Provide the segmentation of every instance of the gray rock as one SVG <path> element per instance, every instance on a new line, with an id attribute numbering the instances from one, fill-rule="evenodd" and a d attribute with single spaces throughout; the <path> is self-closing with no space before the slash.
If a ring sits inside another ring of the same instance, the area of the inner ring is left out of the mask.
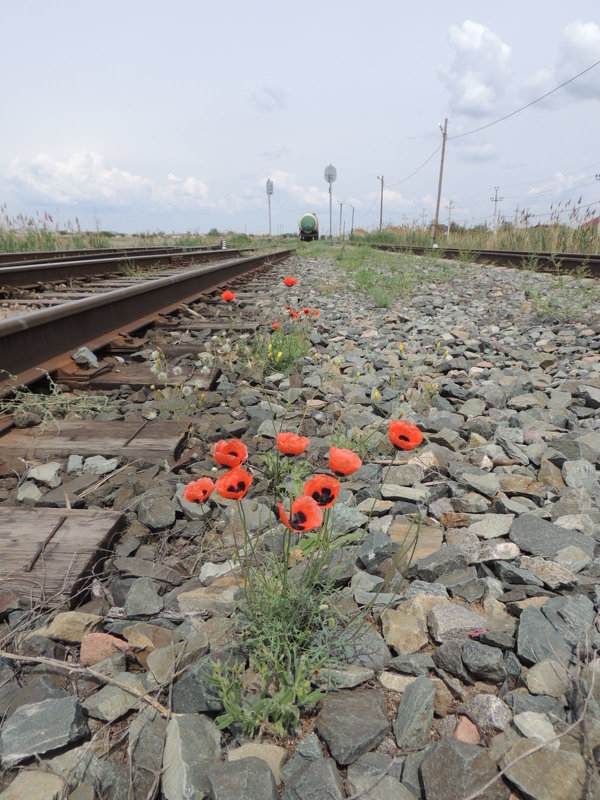
<path id="1" fill-rule="evenodd" d="M 542 713 L 532 711 L 528 711 L 513 715 L 513 723 L 520 733 L 527 738 L 540 743 L 546 743 L 549 749 L 558 750 L 560 746 L 560 741 L 556 739 L 556 732 L 547 715 Z"/>
<path id="2" fill-rule="evenodd" d="M 371 572 L 381 563 L 392 556 L 392 543 L 390 538 L 384 533 L 380 531 L 376 531 L 372 533 L 368 533 L 363 542 L 358 549 L 356 555 L 358 559 L 367 571 Z"/>
<path id="3" fill-rule="evenodd" d="M 223 709 L 222 702 L 211 679 L 214 674 L 214 665 L 217 659 L 217 654 L 211 652 L 194 663 L 179 677 L 174 681 L 172 693 L 173 711 L 180 713 L 219 711 Z M 231 650 L 227 652 L 222 652 L 218 654 L 221 661 L 223 671 L 227 672 L 228 668 L 236 663 L 245 663 L 245 658 Z"/>
<path id="4" fill-rule="evenodd" d="M 568 666 L 570 659 L 570 650 L 565 640 L 554 628 L 538 608 L 529 605 L 522 611 L 519 621 L 517 640 L 517 654 L 522 663 L 530 665 L 547 658 L 557 658 L 564 666 Z"/>
<path id="5" fill-rule="evenodd" d="M 362 756 L 354 763 L 349 766 L 347 772 L 347 786 L 351 793 L 361 793 L 361 797 L 365 800 L 416 800 L 416 796 L 405 786 L 399 783 L 403 764 L 403 757 L 397 757 L 394 761 L 391 756 L 381 752 L 372 752 Z"/>
<path id="6" fill-rule="evenodd" d="M 160 772 L 164 738 L 167 725 L 166 720 L 153 708 L 144 708 L 137 716 L 131 725 L 129 731 L 129 749 L 131 762 L 132 780 L 131 800 L 146 800 L 155 781 L 156 775 Z"/>
<path id="7" fill-rule="evenodd" d="M 130 693 L 114 685 L 103 686 L 100 690 L 91 695 L 83 702 L 83 706 L 90 716 L 108 722 L 112 722 L 119 718 L 135 707 L 139 707 L 140 701 L 138 697 L 146 692 L 146 688 L 139 675 L 123 672 L 116 676 L 120 683 L 130 686 L 139 694 Z"/>
<path id="8" fill-rule="evenodd" d="M 84 472 L 90 472 L 96 475 L 101 476 L 114 471 L 118 466 L 119 460 L 116 458 L 107 459 L 102 456 L 99 455 L 86 458 L 83 465 Z"/>
<path id="9" fill-rule="evenodd" d="M 575 461 L 565 461 L 561 470 L 563 479 L 566 485 L 570 488 L 583 488 L 591 494 L 596 493 L 600 487 L 598 481 L 598 475 L 593 465 L 588 461 L 584 459 L 580 459 Z"/>
<path id="10" fill-rule="evenodd" d="M 318 714 L 316 726 L 319 733 L 326 742 L 332 755 L 338 764 L 345 765 L 352 763 L 361 755 L 377 746 L 387 731 L 389 726 L 385 713 L 385 698 L 382 692 L 375 690 L 356 690 L 354 691 L 342 691 L 329 695 L 324 699 L 322 709 Z"/>
<path id="11" fill-rule="evenodd" d="M 475 474 L 464 472 L 458 478 L 458 483 L 488 497 L 493 498 L 499 492 L 500 486 L 500 482 L 497 476 L 493 473 L 485 474 Z"/>
<path id="12" fill-rule="evenodd" d="M 436 581 L 438 577 L 444 573 L 463 568 L 468 566 L 467 558 L 462 548 L 455 545 L 442 545 L 442 547 L 425 557 L 418 560 L 414 568 L 414 572 L 422 581 L 432 582 Z"/>
<path id="13" fill-rule="evenodd" d="M 568 672 L 558 660 L 551 658 L 540 661 L 528 670 L 523 679 L 529 691 L 535 695 L 548 695 L 552 697 L 558 698 L 565 695 L 569 682 Z"/>
<path id="14" fill-rule="evenodd" d="M 273 773 L 264 760 L 254 757 L 249 757 L 238 760 L 218 763 L 208 771 L 208 780 L 211 792 L 210 797 L 214 800 L 277 800 L 278 795 Z"/>
<path id="15" fill-rule="evenodd" d="M 454 639 L 466 639 L 472 631 L 487 628 L 487 619 L 479 614 L 465 607 L 454 604 L 437 605 L 428 614 L 428 625 L 431 634 L 436 641 L 442 643 Z"/>
<path id="16" fill-rule="evenodd" d="M 292 782 L 286 783 L 281 800 L 343 800 L 344 795 L 341 780 L 336 768 L 335 761 L 330 758 L 326 759 L 320 758 L 306 763 L 294 774 Z"/>
<path id="17" fill-rule="evenodd" d="M 20 763 L 32 756 L 46 753 L 76 742 L 88 734 L 88 729 L 81 705 L 76 697 L 71 696 L 63 698 L 51 699 L 19 707 L 3 725 L 0 740 L 0 754 L 3 768 L 8 768 Z"/>
<path id="18" fill-rule="evenodd" d="M 365 625 L 354 638 L 343 645 L 343 656 L 348 664 L 356 664 L 378 670 L 384 668 L 391 658 L 392 655 L 386 644 L 384 639 L 373 629 Z"/>
<path id="19" fill-rule="evenodd" d="M 589 557 L 594 558 L 595 540 L 578 532 L 566 529 L 530 514 L 525 514 L 515 518 L 510 529 L 509 538 L 518 545 L 520 549 L 527 553 L 553 559 L 560 549 L 570 546 L 580 547 Z"/>
<path id="20" fill-rule="evenodd" d="M 436 745 L 432 743 L 417 751 L 409 752 L 406 756 L 402 776 L 402 784 L 409 788 L 417 798 L 424 798 L 422 780 L 420 774 L 420 768 L 423 761 Z"/>
<path id="21" fill-rule="evenodd" d="M 457 677 L 464 682 L 468 684 L 473 683 L 472 679 L 467 672 L 464 666 L 462 658 L 462 642 L 450 640 L 444 643 L 433 651 L 431 656 L 435 666 Z"/>
<path id="22" fill-rule="evenodd" d="M 219 760 L 221 735 L 214 722 L 205 716 L 193 714 L 186 714 L 171 718 L 167 727 L 163 758 L 162 792 L 167 800 L 194 800 L 207 796 L 210 790 L 208 772 Z"/>
<path id="23" fill-rule="evenodd" d="M 547 601 L 542 607 L 541 612 L 570 647 L 574 648 L 579 644 L 584 645 L 586 639 L 592 644 L 597 643 L 598 637 L 597 631 L 593 629 L 596 613 L 592 601 L 584 595 L 573 594 L 564 596 L 554 597 Z"/>
<path id="24" fill-rule="evenodd" d="M 506 673 L 502 651 L 498 648 L 488 646 L 472 640 L 467 640 L 462 646 L 462 659 L 464 664 L 470 673 L 477 678 L 493 682 L 501 682 L 506 678 Z"/>
<path id="25" fill-rule="evenodd" d="M 431 655 L 427 653 L 413 653 L 415 654 L 400 655 L 391 659 L 387 665 L 387 669 L 391 669 L 400 673 L 418 676 L 419 675 L 428 675 L 430 669 L 433 669 L 435 665 Z"/>
<path id="26" fill-rule="evenodd" d="M 175 520 L 175 507 L 170 498 L 159 492 L 155 491 L 150 491 L 143 494 L 139 501 L 137 509 L 138 521 L 153 531 L 159 530 L 171 527 Z"/>
<path id="27" fill-rule="evenodd" d="M 498 772 L 496 765 L 484 748 L 450 738 L 445 738 L 436 743 L 422 763 L 420 770 L 426 800 L 460 800 L 475 793 L 481 787 L 496 776 Z M 483 800 L 507 800 L 510 789 L 499 779 L 477 797 Z"/>
<path id="28" fill-rule="evenodd" d="M 581 800 L 584 796 L 586 773 L 585 761 L 579 753 L 543 748 L 527 756 L 528 751 L 539 745 L 527 739 L 520 739 L 513 745 L 500 764 L 506 769 L 506 779 L 528 798 L 535 800 Z"/>
<path id="29" fill-rule="evenodd" d="M 423 747 L 427 744 L 433 719 L 434 708 L 435 685 L 427 676 L 419 676 L 405 689 L 399 705 L 396 719 L 393 724 L 393 730 L 399 749 L 411 749 Z"/>
<path id="30" fill-rule="evenodd" d="M 478 520 L 469 526 L 468 531 L 475 534 L 481 538 L 488 539 L 506 536 L 508 533 L 514 518 L 513 514 L 490 514 L 484 514 L 483 519 Z"/>
<path id="31" fill-rule="evenodd" d="M 473 696 L 458 710 L 464 714 L 482 730 L 496 730 L 501 731 L 506 729 L 512 720 L 512 713 L 509 707 L 499 698 L 494 695 L 484 693 L 480 693 Z"/>
<path id="32" fill-rule="evenodd" d="M 295 775 L 306 766 L 308 762 L 318 759 L 323 759 L 323 754 L 321 748 L 321 744 L 316 734 L 312 732 L 306 735 L 303 739 L 299 741 L 297 748 L 291 758 L 281 767 L 280 774 L 281 781 L 285 784 L 290 783 Z"/>
<path id="33" fill-rule="evenodd" d="M 151 578 L 142 577 L 135 580 L 129 590 L 125 599 L 125 612 L 128 617 L 147 616 L 151 616 L 160 612 L 163 607 L 163 601 L 157 591 L 156 585 Z"/>
<path id="34" fill-rule="evenodd" d="M 346 505 L 336 504 L 335 509 L 335 514 L 333 518 L 332 540 L 347 533 L 360 529 L 368 522 L 369 517 L 361 512 Z"/>

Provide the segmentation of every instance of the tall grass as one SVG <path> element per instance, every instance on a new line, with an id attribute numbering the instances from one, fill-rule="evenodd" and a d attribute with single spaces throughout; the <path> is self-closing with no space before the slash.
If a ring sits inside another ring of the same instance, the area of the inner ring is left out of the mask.
<path id="1" fill-rule="evenodd" d="M 581 203 L 568 202 L 551 207 L 548 216 L 548 221 L 542 224 L 536 224 L 534 216 L 527 210 L 522 210 L 511 219 L 500 218 L 496 233 L 486 225 L 467 227 L 452 223 L 448 237 L 445 225 L 439 227 L 437 241 L 440 247 L 450 247 L 465 251 L 479 249 L 523 250 L 537 252 L 594 254 L 600 252 L 600 228 L 592 222 L 598 218 L 598 209 L 584 208 Z M 351 237 L 354 243 L 396 244 L 406 246 L 429 246 L 431 242 L 429 228 L 413 226 L 399 226 L 389 225 L 380 231 L 369 232 L 358 228 Z"/>

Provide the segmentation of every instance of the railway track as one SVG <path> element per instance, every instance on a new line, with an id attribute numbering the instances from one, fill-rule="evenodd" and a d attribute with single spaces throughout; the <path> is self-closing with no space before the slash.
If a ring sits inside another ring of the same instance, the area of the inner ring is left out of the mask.
<path id="1" fill-rule="evenodd" d="M 30 261 L 0 263 L 0 288 L 23 286 L 34 286 L 40 283 L 52 282 L 119 272 L 130 273 L 164 266 L 169 267 L 231 258 L 250 251 L 246 249 L 200 249 L 156 248 L 149 251 L 141 248 L 137 251 L 118 251 L 111 253 L 101 251 L 86 255 L 73 257 L 68 253 L 50 259 L 34 258 Z"/>
<path id="2" fill-rule="evenodd" d="M 574 273 L 584 268 L 590 277 L 600 278 L 600 255 L 589 255 L 570 253 L 469 249 L 449 248 L 445 247 L 433 248 L 429 246 L 406 246 L 400 245 L 378 244 L 374 248 L 386 251 L 412 253 L 416 255 L 433 255 L 437 258 L 446 258 L 456 260 L 463 260 L 467 258 L 472 262 L 531 269 L 553 273 L 559 272 Z"/>
<path id="3" fill-rule="evenodd" d="M 42 262 L 60 261 L 78 259 L 86 259 L 104 256 L 119 255 L 125 258 L 140 255 L 164 252 L 185 252 L 191 250 L 212 250 L 221 249 L 207 245 L 191 247 L 185 246 L 167 246 L 127 247 L 101 248 L 71 249 L 63 251 L 40 251 L 4 252 L 0 253 L 0 264 L 9 265 Z"/>
<path id="4" fill-rule="evenodd" d="M 221 253 L 208 264 L 160 272 L 147 279 L 124 277 L 82 282 L 75 285 L 46 287 L 44 292 L 12 294 L 12 303 L 23 306 L 24 311 L 0 321 L 0 390 L 14 384 L 14 375 L 23 384 L 39 376 L 39 369 L 53 370 L 70 358 L 70 354 L 79 346 L 86 345 L 92 349 L 105 345 L 120 334 L 132 331 L 150 323 L 157 315 L 167 313 L 207 292 L 237 279 L 268 264 L 273 264 L 289 256 L 290 250 L 256 254 L 246 257 L 220 259 Z M 51 267 L 62 272 L 66 264 Z M 233 251 L 223 251 L 230 257 Z M 170 255 L 159 258 L 170 259 Z"/>

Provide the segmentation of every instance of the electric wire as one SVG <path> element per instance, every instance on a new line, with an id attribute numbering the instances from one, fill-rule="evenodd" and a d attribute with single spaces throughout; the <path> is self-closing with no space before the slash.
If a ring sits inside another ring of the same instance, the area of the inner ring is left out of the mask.
<path id="1" fill-rule="evenodd" d="M 472 130 L 452 136 L 446 138 L 449 140 L 454 140 L 468 136 L 491 127 L 514 116 L 519 113 L 531 107 L 582 76 L 596 67 L 600 64 L 600 59 L 574 76 L 570 78 L 546 93 L 515 110 L 491 122 Z"/>

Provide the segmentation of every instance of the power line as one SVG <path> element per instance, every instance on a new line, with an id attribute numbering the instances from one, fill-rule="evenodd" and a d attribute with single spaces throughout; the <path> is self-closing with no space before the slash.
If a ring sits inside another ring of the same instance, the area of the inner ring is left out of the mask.
<path id="1" fill-rule="evenodd" d="M 574 81 L 600 64 L 600 59 L 574 76 L 537 98 L 508 114 L 494 121 L 480 127 L 448 138 L 449 140 L 461 138 L 481 131 L 502 122 L 536 104 L 560 89 Z"/>
<path id="2" fill-rule="evenodd" d="M 388 184 L 388 188 L 392 188 L 401 184 L 407 181 L 421 170 L 425 165 L 431 161 L 436 154 L 440 151 L 442 145 L 439 145 L 427 159 L 415 170 L 407 176 L 399 181 L 392 184 Z"/>

